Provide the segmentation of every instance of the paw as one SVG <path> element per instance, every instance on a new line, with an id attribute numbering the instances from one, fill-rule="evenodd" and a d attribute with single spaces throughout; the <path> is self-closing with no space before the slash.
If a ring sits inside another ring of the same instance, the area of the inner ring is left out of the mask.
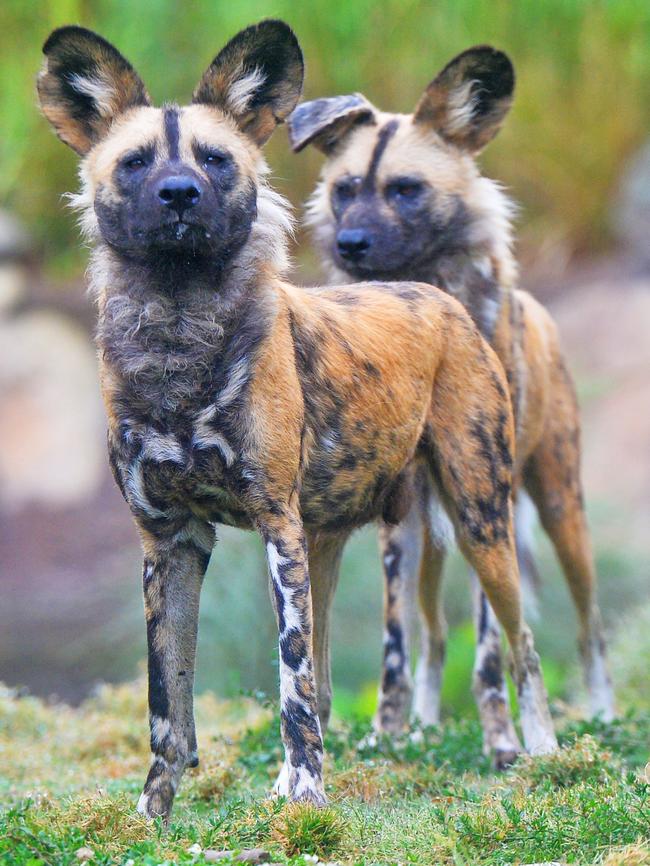
<path id="1" fill-rule="evenodd" d="M 313 773 L 305 766 L 299 766 L 292 771 L 288 772 L 289 786 L 289 799 L 294 802 L 307 803 L 320 808 L 327 805 L 327 798 L 324 791 L 323 781 L 321 775 Z"/>
<path id="2" fill-rule="evenodd" d="M 186 762 L 186 767 L 193 769 L 199 767 L 199 756 L 197 750 L 190 753 Z"/>
<path id="3" fill-rule="evenodd" d="M 289 768 L 287 762 L 285 761 L 275 782 L 272 789 L 272 797 L 289 797 Z"/>
<path id="4" fill-rule="evenodd" d="M 407 729 L 413 694 L 413 688 L 410 677 L 400 677 L 389 690 L 380 692 L 378 708 L 373 721 L 373 728 L 378 733 L 384 733 L 393 735 L 402 733 Z"/>
<path id="5" fill-rule="evenodd" d="M 160 787 L 155 790 L 143 791 L 137 803 L 137 812 L 148 820 L 153 820 L 160 817 L 167 821 L 171 812 L 173 801 L 173 791 L 170 784 L 169 785 Z"/>
<path id="6" fill-rule="evenodd" d="M 517 760 L 522 751 L 520 748 L 500 748 L 494 750 L 493 757 L 493 764 L 496 771 L 501 772 L 512 766 Z"/>

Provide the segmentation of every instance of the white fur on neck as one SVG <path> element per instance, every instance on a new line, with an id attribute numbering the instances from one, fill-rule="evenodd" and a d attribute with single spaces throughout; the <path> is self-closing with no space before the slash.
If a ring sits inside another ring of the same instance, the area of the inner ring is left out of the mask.
<path id="1" fill-rule="evenodd" d="M 502 287 L 513 288 L 517 280 L 517 265 L 513 253 L 513 237 L 512 222 L 517 210 L 513 201 L 508 197 L 500 183 L 478 174 L 473 183 L 469 207 L 473 217 L 470 230 L 470 255 L 475 249 L 480 257 L 488 256 L 496 261 L 498 272 L 497 276 Z"/>

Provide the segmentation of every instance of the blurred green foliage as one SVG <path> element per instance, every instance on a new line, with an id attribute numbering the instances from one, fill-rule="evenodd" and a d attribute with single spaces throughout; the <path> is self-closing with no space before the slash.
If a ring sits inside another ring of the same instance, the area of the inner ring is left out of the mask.
<path id="1" fill-rule="evenodd" d="M 498 142 L 485 155 L 485 170 L 502 180 L 523 204 L 522 228 L 535 245 L 561 244 L 569 253 L 605 244 L 611 195 L 624 160 L 647 134 L 650 118 L 650 4 L 645 0 L 491 0 L 351 0 L 347 3 L 240 0 L 234 4 L 200 0 L 182 3 L 169 0 L 4 0 L 0 5 L 0 108 L 4 125 L 0 143 L 0 200 L 26 220 L 46 260 L 59 271 L 75 273 L 83 263 L 72 215 L 63 212 L 60 194 L 75 188 L 75 156 L 56 141 L 35 106 L 34 77 L 40 64 L 40 47 L 51 28 L 67 23 L 79 23 L 98 30 L 121 49 L 142 74 L 155 100 L 186 100 L 202 70 L 229 37 L 245 25 L 270 15 L 286 19 L 296 29 L 307 59 L 306 97 L 361 90 L 382 108 L 409 111 L 428 81 L 451 56 L 475 43 L 489 42 L 510 52 L 519 75 L 515 107 Z M 292 158 L 282 131 L 268 147 L 276 184 L 298 205 L 311 191 L 321 160 L 316 152 Z"/>

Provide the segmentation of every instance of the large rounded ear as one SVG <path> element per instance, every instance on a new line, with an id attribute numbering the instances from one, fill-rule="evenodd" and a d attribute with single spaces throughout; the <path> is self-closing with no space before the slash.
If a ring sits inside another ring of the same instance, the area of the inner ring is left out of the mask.
<path id="1" fill-rule="evenodd" d="M 143 83 L 128 61 L 108 42 L 91 31 L 75 26 L 66 26 L 53 31 L 43 46 L 45 59 L 37 80 L 37 88 L 42 111 L 60 138 L 80 155 L 86 154 L 97 141 L 105 135 L 114 118 L 131 107 L 151 104 Z"/>
<path id="2" fill-rule="evenodd" d="M 301 94 L 304 74 L 303 55 L 296 37 L 288 25 L 278 20 L 265 20 L 238 33 L 219 53 L 205 72 L 193 94 L 193 102 L 215 106 L 228 113 L 234 118 L 241 130 L 261 146 L 266 142 L 278 124 L 284 121 L 294 108 Z"/>
<path id="3" fill-rule="evenodd" d="M 475 153 L 481 150 L 496 134 L 512 103 L 515 80 L 514 69 L 507 55 L 489 46 L 477 46 L 462 53 L 453 59 L 430 84 L 418 103 L 414 115 L 414 122 L 431 126 L 446 140 L 462 149 Z"/>
<path id="4" fill-rule="evenodd" d="M 296 108 L 288 119 L 289 139 L 294 152 L 298 152 L 310 143 L 327 155 L 334 151 L 343 138 L 359 123 L 375 123 L 375 109 L 363 95 L 357 93 L 349 95 L 319 99 L 302 103 Z"/>

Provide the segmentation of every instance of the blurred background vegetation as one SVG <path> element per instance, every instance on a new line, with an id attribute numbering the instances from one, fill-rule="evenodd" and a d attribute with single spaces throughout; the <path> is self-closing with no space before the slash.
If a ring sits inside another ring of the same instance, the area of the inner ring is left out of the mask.
<path id="1" fill-rule="evenodd" d="M 140 72 L 155 100 L 187 100 L 203 69 L 226 40 L 241 27 L 263 17 L 281 17 L 292 23 L 308 59 L 305 95 L 310 98 L 359 90 L 385 110 L 409 111 L 430 79 L 456 53 L 475 43 L 489 42 L 509 52 L 515 64 L 518 78 L 515 107 L 498 141 L 485 155 L 485 169 L 514 190 L 523 209 L 521 223 L 525 238 L 544 237 L 543 247 L 573 255 L 610 242 L 608 213 L 622 164 L 644 139 L 650 119 L 650 4 L 645 0 L 491 0 L 352 0 L 341 4 L 325 0 L 221 3 L 214 0 L 137 0 L 4 0 L 0 7 L 0 109 L 4 127 L 0 142 L 0 198 L 30 224 L 48 267 L 69 275 L 84 266 L 73 218 L 61 214 L 60 195 L 75 186 L 75 155 L 61 147 L 35 109 L 34 76 L 40 64 L 40 48 L 50 28 L 75 21 L 100 32 L 118 46 Z M 297 205 L 308 195 L 319 165 L 318 154 L 308 153 L 297 162 L 289 153 L 282 130 L 268 148 L 277 183 Z"/>
<path id="2" fill-rule="evenodd" d="M 623 293 L 620 277 L 638 264 L 623 257 L 614 219 L 624 171 L 647 139 L 650 126 L 650 3 L 646 0 L 435 0 L 351 0 L 339 4 L 326 0 L 220 3 L 215 0 L 4 0 L 0 6 L 0 208 L 19 219 L 29 239 L 21 290 L 0 318 L 7 356 L 0 356 L 0 481 L 12 494 L 0 495 L 0 555 L 4 613 L 0 611 L 0 679 L 77 699 L 97 680 L 131 678 L 144 654 L 138 548 L 128 514 L 106 473 L 90 333 L 93 314 L 83 296 L 82 275 L 87 256 L 61 194 L 76 188 L 76 156 L 58 142 L 36 109 L 34 81 L 45 36 L 56 26 L 73 22 L 95 29 L 115 44 L 139 70 L 155 100 L 187 100 L 201 72 L 228 38 L 245 25 L 265 17 L 282 17 L 296 30 L 307 59 L 306 99 L 359 90 L 384 110 L 410 111 L 428 82 L 454 54 L 476 43 L 491 43 L 512 55 L 518 78 L 515 106 L 499 137 L 481 159 L 485 172 L 503 182 L 522 206 L 517 227 L 524 274 L 554 306 L 578 380 L 585 413 L 587 485 L 601 580 L 601 597 L 610 631 L 646 633 L 629 620 L 649 589 L 647 532 L 638 528 L 648 514 L 641 481 L 648 476 L 648 428 L 639 407 L 648 396 L 648 353 L 638 355 L 650 318 L 647 274 Z M 202 610 L 198 684 L 222 692 L 275 687 L 274 631 L 261 546 L 252 535 L 225 531 L 207 577 Z M 334 620 L 334 670 L 338 712 L 371 715 L 380 663 L 381 585 L 374 529 L 360 532 L 348 547 Z M 552 694 L 560 699 L 574 694 L 575 617 L 552 554 L 542 541 L 543 598 L 536 630 Z M 453 560 L 446 583 L 451 634 L 445 689 L 445 712 L 473 712 L 469 686 L 473 651 L 468 582 L 461 562 Z M 275 184 L 298 209 L 313 187 L 322 160 L 315 151 L 292 157 L 281 129 L 267 149 Z M 615 638 L 617 674 L 626 695 L 634 694 L 648 667 L 637 660 L 630 680 L 627 673 L 637 642 Z M 298 234 L 296 280 L 317 280 L 319 269 L 305 236 Z M 613 264 L 594 281 L 583 270 L 605 258 Z"/>

